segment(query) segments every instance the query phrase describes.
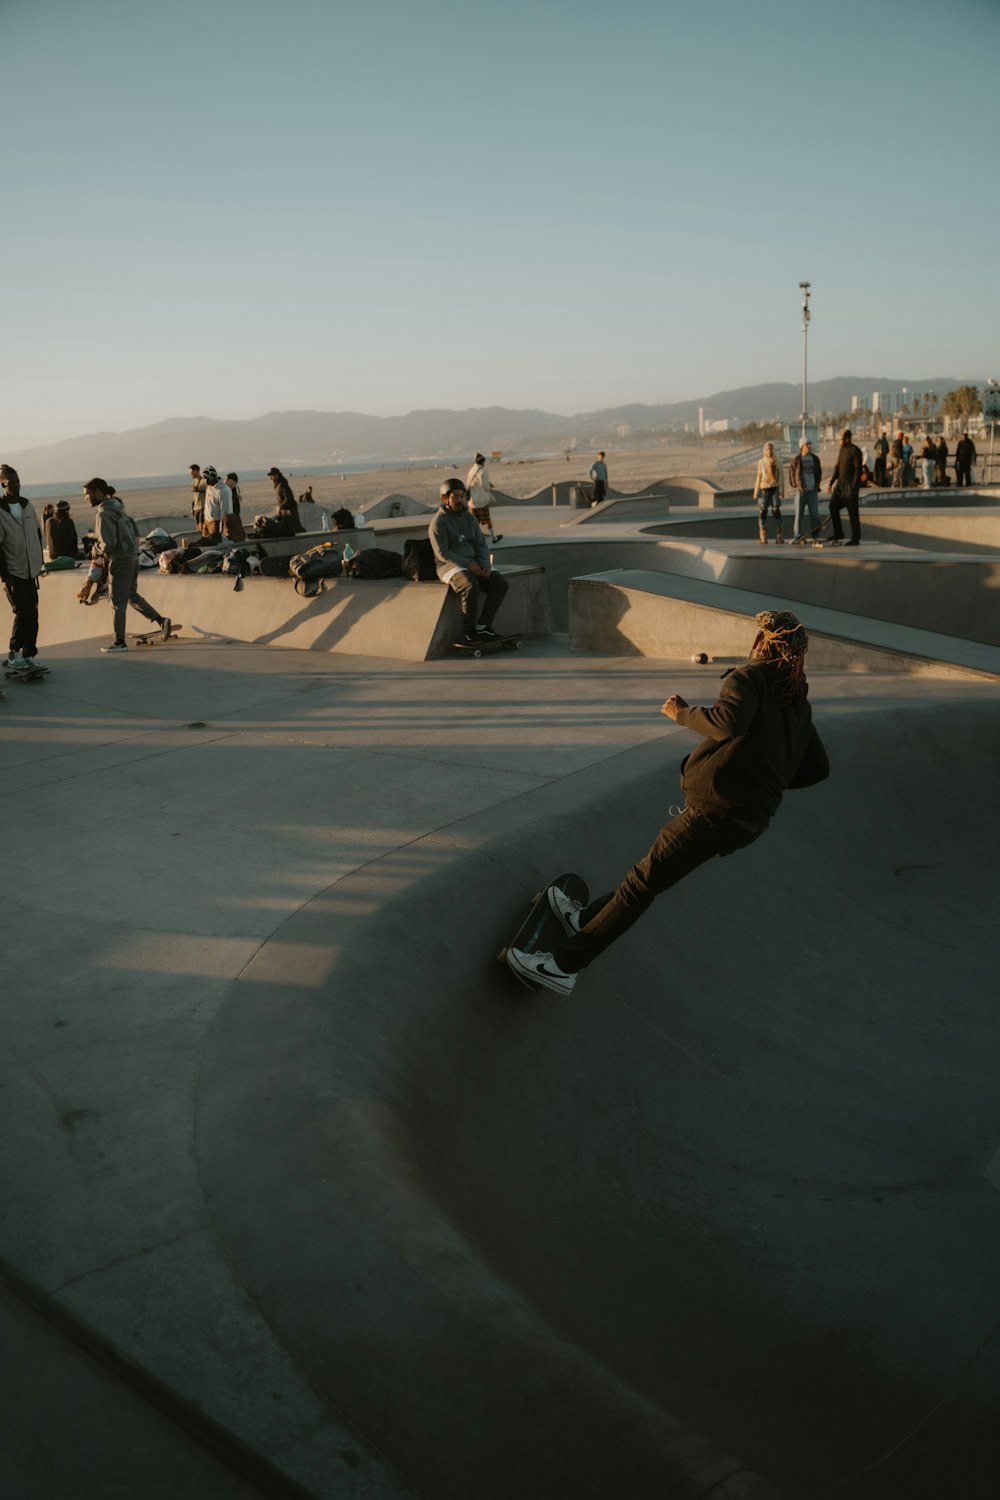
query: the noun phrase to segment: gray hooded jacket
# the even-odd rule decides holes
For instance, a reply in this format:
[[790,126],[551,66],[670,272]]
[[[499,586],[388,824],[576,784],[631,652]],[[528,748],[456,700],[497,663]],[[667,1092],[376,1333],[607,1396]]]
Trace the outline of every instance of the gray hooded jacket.
[[97,510],[96,531],[100,551],[110,558],[126,558],[138,556],[137,529],[134,523],[124,510],[122,503],[117,497],[110,497],[102,502]]

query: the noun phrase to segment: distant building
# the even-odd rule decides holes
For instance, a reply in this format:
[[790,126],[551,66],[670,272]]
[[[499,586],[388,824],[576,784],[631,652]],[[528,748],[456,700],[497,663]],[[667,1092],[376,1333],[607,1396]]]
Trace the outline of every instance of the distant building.
[[631,432],[631,426],[628,424],[621,424],[617,426],[617,436],[621,439],[628,437]]
[[893,392],[881,392],[877,391],[872,394],[871,405],[871,412],[889,415],[896,412],[899,408],[901,401],[899,393]]

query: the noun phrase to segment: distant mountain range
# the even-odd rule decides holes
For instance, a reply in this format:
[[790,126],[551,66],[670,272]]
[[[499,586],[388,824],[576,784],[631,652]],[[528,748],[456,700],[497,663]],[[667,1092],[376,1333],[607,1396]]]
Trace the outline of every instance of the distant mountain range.
[[[728,418],[739,424],[752,421],[794,420],[800,415],[801,385],[771,383],[725,391],[686,402],[657,405],[632,404],[568,417],[543,411],[493,407],[460,411],[426,409],[392,417],[306,411],[273,412],[251,420],[229,421],[204,417],[174,418],[141,429],[78,436],[51,445],[0,455],[19,470],[23,483],[78,482],[96,472],[112,480],[183,473],[192,461],[238,471],[262,470],[273,464],[301,471],[332,464],[373,463],[422,458],[464,461],[476,451],[502,451],[507,457],[562,450],[569,447],[637,446],[697,427],[700,409],[708,421]],[[961,384],[983,385],[982,377],[912,379],[850,376],[815,382],[809,386],[809,409],[838,413],[850,409],[853,395],[871,398],[872,391],[934,392],[939,397]]]

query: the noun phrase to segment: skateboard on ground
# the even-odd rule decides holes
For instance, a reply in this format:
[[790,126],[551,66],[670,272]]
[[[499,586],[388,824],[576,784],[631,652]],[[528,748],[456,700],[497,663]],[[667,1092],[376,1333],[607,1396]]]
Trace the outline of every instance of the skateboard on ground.
[[178,633],[182,627],[179,623],[171,621],[170,631],[168,637],[164,638],[160,627],[132,635],[132,638],[136,646],[150,646],[178,638]]
[[489,652],[500,650],[509,651],[523,649],[523,638],[512,636],[499,636],[495,639],[476,640],[468,642],[463,639],[453,642],[454,648],[464,654],[478,658]]
[[14,671],[4,664],[5,675],[9,681],[31,682],[44,680],[47,676],[50,669],[46,666],[32,667],[26,670]]
[[830,523],[831,518],[828,514],[816,527],[798,537],[793,539],[793,545],[804,545],[808,543],[817,547],[836,544],[832,538],[821,539],[821,534]]
[[[498,961],[506,966],[508,948],[515,948],[527,953],[552,951],[562,943],[566,936],[561,922],[550,907],[547,894],[549,885],[534,896],[529,910],[510,942],[503,947],[497,955]],[[589,900],[589,891],[584,879],[573,873],[566,873],[556,877],[550,884],[559,887],[566,895],[585,906]],[[520,983],[533,992],[543,988],[517,973],[513,975]]]

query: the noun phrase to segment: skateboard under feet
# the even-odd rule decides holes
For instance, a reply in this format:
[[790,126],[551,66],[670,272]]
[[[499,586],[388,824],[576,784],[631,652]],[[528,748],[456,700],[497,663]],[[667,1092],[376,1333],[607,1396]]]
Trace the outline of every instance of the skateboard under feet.
[[[566,873],[558,876],[534,896],[528,912],[509,943],[504,946],[497,955],[498,961],[506,966],[508,949],[515,948],[527,953],[551,951],[558,946],[566,936],[561,922],[552,910],[548,898],[549,886],[558,886],[567,896],[585,906],[590,898],[586,882],[576,873]],[[525,977],[510,970],[526,989],[536,991],[543,988]]]

